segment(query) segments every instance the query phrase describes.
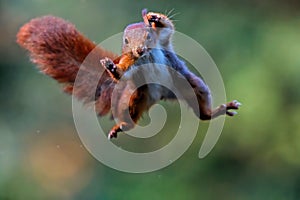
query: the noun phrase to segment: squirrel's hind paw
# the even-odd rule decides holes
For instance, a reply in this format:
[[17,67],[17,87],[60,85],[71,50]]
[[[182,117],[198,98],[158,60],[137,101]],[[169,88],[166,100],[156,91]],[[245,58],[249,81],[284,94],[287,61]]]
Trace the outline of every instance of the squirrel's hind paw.
[[233,111],[228,111],[232,109],[234,110],[238,110],[239,108],[242,104],[236,100],[235,100],[233,101],[232,101],[226,104],[226,114],[229,116],[233,116],[237,114],[237,112]]
[[226,104],[227,109],[237,109],[235,110],[239,109],[239,108],[242,104],[236,100],[234,100]]

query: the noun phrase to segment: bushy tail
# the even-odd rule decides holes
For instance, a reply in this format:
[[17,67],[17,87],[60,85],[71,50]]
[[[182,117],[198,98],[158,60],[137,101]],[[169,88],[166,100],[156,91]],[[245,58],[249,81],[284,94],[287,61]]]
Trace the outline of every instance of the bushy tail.
[[[100,67],[100,59],[107,57],[113,59],[117,57],[116,55],[100,47],[96,47],[96,45],[76,30],[75,26],[69,22],[60,18],[52,16],[43,16],[45,17],[36,18],[21,27],[17,35],[17,43],[21,46],[29,51],[32,62],[36,64],[41,71],[47,75],[55,79],[59,82],[64,84],[64,90],[69,93],[86,102],[96,101],[96,109],[101,116],[108,113],[110,109],[110,100],[111,92],[114,86],[113,82],[109,75],[104,71],[101,78],[96,76],[91,69],[86,72],[84,80],[81,80],[79,86],[75,89],[73,88],[76,77],[80,67],[87,56],[91,53],[93,54],[89,60],[89,65],[95,69]],[[100,79],[97,86],[96,90],[91,91],[91,89],[96,87],[90,83],[92,78]]]

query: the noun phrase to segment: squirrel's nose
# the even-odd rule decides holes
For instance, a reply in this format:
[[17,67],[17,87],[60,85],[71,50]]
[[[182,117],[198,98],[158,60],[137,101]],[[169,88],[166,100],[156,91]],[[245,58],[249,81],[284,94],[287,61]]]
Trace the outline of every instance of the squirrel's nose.
[[137,54],[140,56],[142,56],[144,54],[145,50],[144,48],[140,47],[139,46],[136,50]]

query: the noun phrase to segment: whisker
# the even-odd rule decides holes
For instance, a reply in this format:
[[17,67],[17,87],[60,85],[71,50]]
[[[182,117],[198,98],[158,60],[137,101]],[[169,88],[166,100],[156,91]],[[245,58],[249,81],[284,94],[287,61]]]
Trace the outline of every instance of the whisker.
[[180,14],[180,12],[176,12],[178,13],[175,13],[168,17],[170,19],[171,19],[176,16]]
[[169,18],[168,16],[176,9],[174,8],[173,8],[165,15]]
[[165,9],[164,15],[168,16],[167,15],[167,10],[169,9]]

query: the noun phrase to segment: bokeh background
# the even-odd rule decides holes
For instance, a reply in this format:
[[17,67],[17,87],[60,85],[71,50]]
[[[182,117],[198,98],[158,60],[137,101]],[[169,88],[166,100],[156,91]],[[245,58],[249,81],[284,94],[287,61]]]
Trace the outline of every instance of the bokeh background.
[[[68,0],[64,1],[36,0],[0,0],[0,7],[0,131],[0,199],[12,200],[19,199],[300,199],[300,193],[300,74],[300,3],[296,0],[279,1],[265,0],[242,1],[238,0],[220,1],[150,1]],[[209,156],[201,160],[198,157],[199,148],[202,143],[207,124],[200,123],[199,132],[192,145],[184,155],[173,164],[161,170],[145,174],[129,174],[113,170],[103,165],[91,156],[80,141],[74,126],[71,107],[71,97],[61,92],[60,87],[55,81],[39,73],[29,61],[28,54],[15,43],[15,36],[20,26],[32,18],[48,14],[59,16],[73,22],[80,31],[97,43],[123,30],[126,24],[142,20],[140,14],[142,7],[158,12],[174,9],[177,30],[186,34],[202,44],[215,61],[223,77],[227,92],[228,99],[239,99],[244,105],[235,118],[227,118],[224,129],[219,141]],[[171,133],[173,124],[169,124],[164,134]]]

